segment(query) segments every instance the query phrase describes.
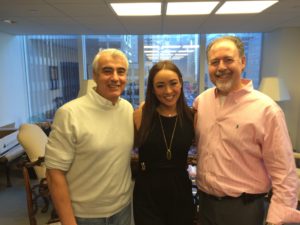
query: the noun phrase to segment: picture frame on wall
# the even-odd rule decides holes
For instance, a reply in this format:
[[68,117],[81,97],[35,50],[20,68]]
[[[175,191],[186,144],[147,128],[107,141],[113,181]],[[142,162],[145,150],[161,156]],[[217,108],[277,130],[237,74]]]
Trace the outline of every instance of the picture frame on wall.
[[50,82],[50,89],[53,90],[58,89],[59,87],[58,71],[58,66],[49,66],[49,70]]

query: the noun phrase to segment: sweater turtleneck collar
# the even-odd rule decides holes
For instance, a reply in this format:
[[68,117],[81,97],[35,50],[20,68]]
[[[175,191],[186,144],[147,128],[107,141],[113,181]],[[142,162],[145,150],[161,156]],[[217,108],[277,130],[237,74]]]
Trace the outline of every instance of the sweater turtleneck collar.
[[119,103],[121,99],[120,96],[118,99],[116,103],[114,104],[110,101],[103,97],[94,90],[96,89],[92,89],[92,90],[87,93],[87,94],[89,97],[89,98],[93,99],[94,102],[98,102],[96,103],[102,106],[108,109],[113,109],[117,107],[118,107]]

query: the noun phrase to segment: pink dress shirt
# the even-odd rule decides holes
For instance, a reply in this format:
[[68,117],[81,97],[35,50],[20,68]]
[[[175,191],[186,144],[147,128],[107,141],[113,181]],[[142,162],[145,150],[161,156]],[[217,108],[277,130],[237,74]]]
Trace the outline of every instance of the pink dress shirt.
[[222,105],[218,96],[215,88],[209,89],[200,95],[195,99],[193,107],[197,111],[195,123],[198,153],[197,176],[197,185],[199,189],[209,194],[217,196],[240,196],[243,192],[256,194],[261,193],[267,193],[272,185],[273,191],[273,195],[268,213],[267,221],[276,224],[281,224],[284,222],[300,222],[300,212],[295,209],[297,205],[297,196],[299,183],[295,168],[295,163],[292,150],[292,147],[286,125],[284,114],[278,105],[269,97],[253,89],[252,81],[243,79],[243,88],[229,94]]

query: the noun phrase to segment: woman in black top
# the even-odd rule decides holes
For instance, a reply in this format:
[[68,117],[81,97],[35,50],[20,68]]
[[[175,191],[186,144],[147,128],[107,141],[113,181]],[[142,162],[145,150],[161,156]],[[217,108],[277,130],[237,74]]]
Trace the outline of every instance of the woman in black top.
[[193,225],[194,209],[191,182],[187,170],[187,156],[194,139],[193,118],[192,110],[187,106],[183,91],[183,82],[181,73],[175,64],[170,61],[160,61],[150,69],[145,104],[135,111],[134,116],[136,132],[135,144],[138,149],[139,161],[139,171],[136,177],[133,198],[135,225]]

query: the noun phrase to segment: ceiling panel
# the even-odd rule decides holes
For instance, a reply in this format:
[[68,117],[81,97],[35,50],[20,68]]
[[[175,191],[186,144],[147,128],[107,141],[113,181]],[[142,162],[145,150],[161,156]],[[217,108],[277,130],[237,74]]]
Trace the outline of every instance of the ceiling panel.
[[73,4],[53,4],[53,6],[57,8],[59,10],[67,15],[74,17],[81,16],[95,16],[102,15],[115,16],[115,15],[111,8],[109,7],[105,4],[90,4],[84,3],[78,4],[80,3],[75,3]]
[[[227,15],[215,15],[214,10],[212,14],[203,16],[166,16],[164,12],[166,6],[167,0],[161,0],[164,11],[162,16],[146,17],[119,17],[114,13],[109,4],[111,2],[137,2],[137,0],[59,0],[0,0],[0,32],[12,34],[80,34],[144,34],[197,33],[242,32],[268,32],[277,29],[287,27],[300,27],[300,0],[281,0],[270,8],[259,14]],[[17,22],[11,25],[3,22],[6,18]],[[219,6],[223,4],[226,0],[220,0]],[[147,0],[147,2],[155,2],[160,0]]]

